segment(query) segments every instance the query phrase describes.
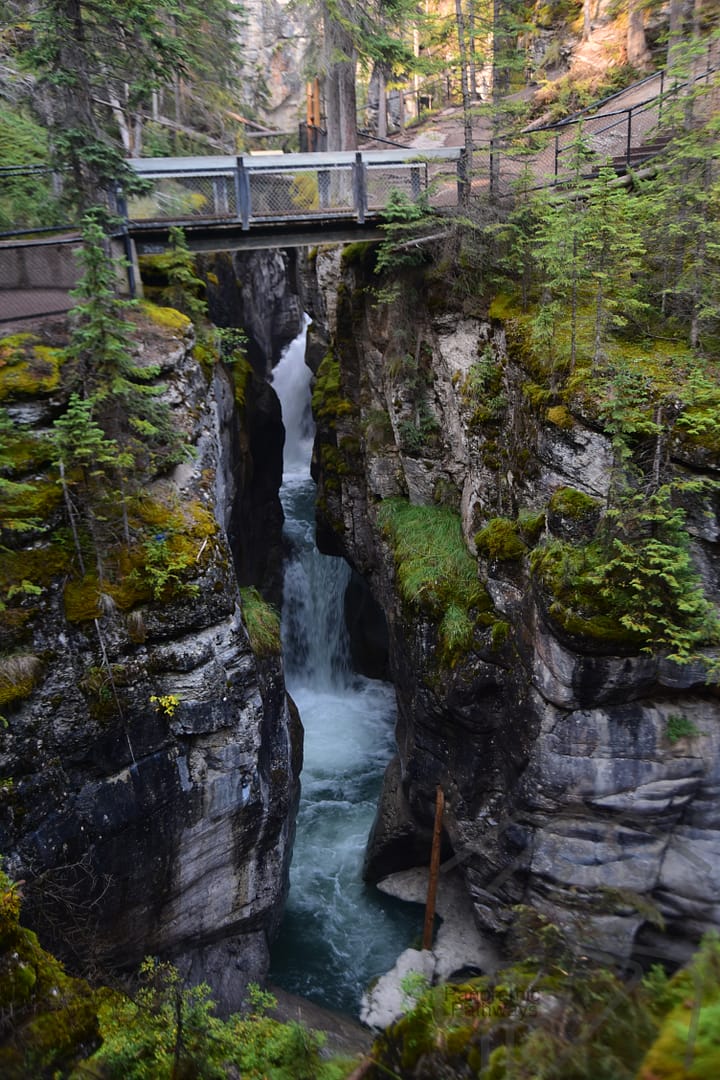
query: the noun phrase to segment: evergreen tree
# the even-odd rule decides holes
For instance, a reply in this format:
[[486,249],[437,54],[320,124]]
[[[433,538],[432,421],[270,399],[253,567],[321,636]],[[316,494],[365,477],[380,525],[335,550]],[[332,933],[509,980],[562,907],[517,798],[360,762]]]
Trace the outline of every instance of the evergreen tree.
[[160,455],[170,462],[179,449],[178,439],[172,428],[167,407],[157,400],[162,388],[152,384],[159,374],[157,365],[138,365],[133,358],[131,339],[132,326],[124,316],[133,306],[133,302],[119,300],[116,295],[115,265],[107,254],[107,240],[96,214],[88,214],[84,222],[83,246],[79,257],[83,271],[82,279],[71,295],[79,301],[71,313],[72,331],[68,352],[72,382],[82,397],[92,402],[93,415],[107,436],[132,453],[138,468],[146,467]]
[[648,306],[639,299],[640,278],[646,253],[639,221],[644,208],[644,201],[628,192],[627,187],[612,186],[617,177],[612,168],[602,168],[596,180],[589,185],[584,207],[585,233],[583,252],[591,280],[590,285],[594,310],[593,361],[597,364],[602,358],[608,328],[626,326],[629,317],[637,316]]
[[616,507],[607,511],[600,537],[605,558],[586,574],[586,580],[617,616],[621,625],[644,640],[644,652],[660,651],[683,664],[695,656],[699,646],[717,638],[718,624],[714,610],[705,598],[701,579],[691,560],[683,510],[672,506],[670,488],[665,486],[649,496],[644,492],[626,493]]
[[649,263],[656,271],[655,297],[662,315],[681,318],[687,325],[690,344],[695,349],[702,348],[704,335],[716,326],[720,317],[720,136],[720,118],[716,114],[704,126],[682,133],[670,146],[664,166],[648,190],[648,250],[651,254]]
[[228,71],[236,51],[236,0],[210,0],[201,7],[198,2],[182,4],[174,0],[49,0],[40,6],[29,0],[18,0],[13,15],[30,33],[30,44],[18,50],[18,59],[37,79],[35,99],[50,133],[51,149],[57,169],[73,179],[65,190],[67,204],[82,211],[97,202],[121,181],[126,189],[137,183],[135,175],[124,163],[124,156],[141,153],[143,125],[149,112],[157,113],[157,93],[195,70],[208,80],[214,62],[214,71]]
[[541,198],[536,252],[543,292],[539,311],[534,324],[534,337],[539,346],[551,352],[551,359],[560,359],[553,355],[558,318],[569,310],[569,366],[572,371],[576,363],[579,340],[579,318],[582,289],[587,285],[589,273],[585,249],[589,238],[589,226],[586,201],[578,190],[588,156],[587,145],[579,125],[570,162],[569,190],[549,198]]
[[[106,439],[102,429],[92,418],[93,404],[91,400],[83,400],[76,394],[71,394],[66,412],[54,422],[52,438],[55,457],[58,465],[66,510],[81,574],[87,573],[80,530],[84,524],[92,539],[98,579],[103,580],[103,549],[99,529],[103,519],[102,504],[117,497],[111,477],[131,467],[133,462],[131,454],[122,454],[116,441]],[[129,538],[124,495],[121,490],[124,524],[127,542]]]
[[169,248],[156,258],[156,267],[166,275],[167,284],[162,291],[162,298],[164,303],[185,314],[198,326],[207,318],[207,304],[203,297],[205,290],[205,283],[197,274],[195,267],[195,260],[189,249],[184,230],[179,227],[171,227],[169,231]]

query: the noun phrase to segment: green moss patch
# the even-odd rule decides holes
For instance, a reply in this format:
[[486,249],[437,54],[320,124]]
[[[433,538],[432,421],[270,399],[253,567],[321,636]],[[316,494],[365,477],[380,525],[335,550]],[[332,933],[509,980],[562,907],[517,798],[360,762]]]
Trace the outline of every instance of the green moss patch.
[[548,408],[546,414],[546,419],[552,424],[562,430],[570,430],[574,425],[575,421],[566,406],[562,405],[558,405]]
[[690,559],[688,537],[681,508],[671,508],[668,489],[647,496],[641,493],[624,499],[621,507],[607,511],[598,523],[594,538],[582,544],[555,539],[533,551],[530,566],[549,599],[549,615],[569,634],[645,652],[661,651],[680,664],[698,656],[698,650],[718,640],[718,620],[713,608],[704,596],[702,582]]
[[582,521],[597,514],[600,507],[598,500],[576,489],[567,486],[556,490],[551,496],[548,506],[549,511],[554,514],[577,521]]
[[357,241],[345,245],[342,250],[341,259],[341,263],[343,267],[360,266],[369,271],[374,272],[378,248],[378,243],[375,241]]
[[176,336],[185,337],[192,328],[192,322],[186,315],[171,307],[162,306],[146,300],[141,300],[139,304],[141,312],[156,325],[171,332]]
[[215,550],[213,541],[218,531],[218,525],[212,513],[198,500],[183,504],[145,497],[128,501],[129,524],[135,539],[130,547],[121,544],[107,550],[104,564],[105,576],[101,582],[94,571],[66,582],[64,593],[65,614],[69,621],[79,622],[97,618],[102,612],[102,594],[110,596],[118,609],[125,612],[152,600],[166,602],[176,597],[197,595],[199,587],[194,580],[208,564]]
[[47,587],[52,580],[67,570],[70,560],[64,546],[48,544],[20,551],[5,551],[0,562],[0,590],[5,595],[13,591],[13,586],[19,586],[25,579],[40,587]]
[[3,338],[0,342],[0,401],[9,401],[39,396],[47,396],[56,390],[60,383],[60,374],[64,356],[63,350],[41,345],[39,340],[34,334],[24,333]]
[[339,417],[353,413],[353,403],[341,395],[341,376],[340,365],[333,352],[329,351],[323,359],[318,370],[313,387],[312,396],[312,406],[313,414],[318,421],[325,421],[332,429]]
[[244,354],[236,354],[232,362],[229,366],[233,383],[234,397],[236,403],[240,408],[244,408],[247,400],[247,392],[248,386],[253,375],[253,370],[252,366],[247,358]]
[[414,506],[402,499],[383,500],[378,509],[378,521],[382,532],[393,548],[400,596],[410,606],[436,619],[444,659],[452,663],[472,646],[476,626],[490,626],[493,621],[491,600],[478,578],[476,563],[467,550],[463,537],[459,515],[444,506]]
[[7,1077],[31,1077],[67,1075],[72,1066],[99,1043],[97,1012],[103,994],[94,991],[82,980],[69,977],[59,962],[40,947],[36,935],[20,926],[19,921],[21,890],[0,871],[0,943],[3,951],[0,966],[0,1014],[11,1022],[3,1025],[0,1049],[0,1074]]
[[518,524],[514,521],[498,517],[490,520],[485,527],[476,534],[475,541],[479,553],[489,559],[501,561],[520,559],[527,551],[527,547],[519,534]]

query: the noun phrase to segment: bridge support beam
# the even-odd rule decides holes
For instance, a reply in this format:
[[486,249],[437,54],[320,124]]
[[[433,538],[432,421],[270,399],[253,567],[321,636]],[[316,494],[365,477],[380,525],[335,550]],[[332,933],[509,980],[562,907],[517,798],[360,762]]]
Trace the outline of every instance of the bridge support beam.
[[132,299],[143,298],[143,289],[135,240],[127,234],[113,237],[110,242],[112,259],[116,260],[117,272],[116,276],[119,295]]
[[251,213],[251,197],[249,173],[244,164],[242,154],[236,160],[235,184],[236,194],[236,213],[244,231],[249,230]]
[[353,167],[353,200],[357,215],[357,220],[359,224],[364,224],[367,211],[367,166],[363,163],[362,152],[356,152]]

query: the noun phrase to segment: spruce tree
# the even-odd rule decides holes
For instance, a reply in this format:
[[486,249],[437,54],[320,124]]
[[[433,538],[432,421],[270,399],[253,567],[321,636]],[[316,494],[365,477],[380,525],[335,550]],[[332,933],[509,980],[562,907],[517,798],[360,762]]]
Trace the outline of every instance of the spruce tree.
[[584,210],[585,230],[583,253],[590,278],[589,291],[594,310],[594,327],[592,351],[593,362],[597,363],[604,358],[604,346],[609,329],[624,327],[630,318],[637,318],[647,306],[639,297],[640,279],[646,253],[639,219],[644,209],[644,200],[629,193],[626,187],[612,186],[617,177],[613,169],[607,167],[600,170],[599,175],[588,187]]
[[656,271],[655,297],[663,316],[681,319],[685,324],[690,345],[695,349],[702,349],[707,335],[716,328],[720,318],[720,118],[716,114],[705,124],[687,131],[674,140],[668,150],[666,160],[654,181],[648,185],[648,250],[651,254],[649,263]]
[[116,294],[116,267],[107,250],[108,241],[96,214],[86,215],[83,231],[83,246],[79,256],[83,272],[79,285],[71,294],[78,302],[71,312],[71,340],[68,350],[72,384],[82,398],[92,401],[93,415],[107,436],[132,453],[138,468],[146,468],[161,457],[172,463],[179,450],[178,439],[172,428],[168,408],[157,399],[163,388],[153,384],[159,374],[158,365],[137,365],[132,352],[132,324],[124,317],[134,306],[133,302],[120,300]]
[[122,454],[116,441],[106,438],[101,428],[93,419],[93,401],[82,399],[74,392],[70,398],[66,412],[54,422],[52,437],[54,454],[58,467],[65,506],[81,574],[87,573],[80,530],[84,525],[92,540],[98,579],[103,580],[103,545],[100,533],[100,523],[105,517],[102,507],[109,500],[115,503],[117,495],[121,497],[125,534],[129,541],[124,492],[115,490],[112,477],[132,467],[133,461],[129,453]]
[[588,147],[580,126],[573,144],[568,177],[569,189],[551,198],[540,198],[539,205],[536,257],[542,284],[542,295],[539,313],[534,322],[534,335],[537,345],[549,351],[553,351],[558,319],[568,311],[570,335],[568,359],[570,371],[574,369],[578,355],[580,310],[583,289],[587,286],[589,275],[586,253],[589,231],[587,205],[579,190],[588,158]]

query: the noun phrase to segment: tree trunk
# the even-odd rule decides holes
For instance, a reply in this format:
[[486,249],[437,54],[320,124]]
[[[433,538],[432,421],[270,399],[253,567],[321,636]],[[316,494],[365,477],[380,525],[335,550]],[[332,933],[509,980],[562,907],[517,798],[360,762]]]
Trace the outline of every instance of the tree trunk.
[[583,41],[589,40],[592,31],[591,8],[592,0],[583,0]]
[[334,18],[329,8],[324,7],[324,39],[326,74],[325,81],[325,101],[328,150],[357,150],[357,113],[355,79],[356,53],[348,31]]
[[386,72],[383,64],[378,64],[377,69],[378,79],[377,83],[378,87],[378,105],[377,134],[378,138],[383,139],[387,138],[388,127],[387,120],[387,102],[386,79]]
[[669,69],[673,67],[676,51],[682,40],[684,18],[685,0],[670,0],[669,16],[667,56],[666,62]]
[[475,19],[475,0],[468,0],[468,50],[469,54],[468,65],[468,84],[469,94],[472,101],[476,101],[478,97],[477,80],[477,67],[475,38],[476,34]]
[[473,142],[471,105],[468,81],[468,71],[465,22],[462,6],[462,0],[455,0],[456,22],[458,41],[461,72],[461,86],[463,109],[465,164],[465,176],[461,193],[461,201],[466,201],[470,194],[472,182],[473,154]]
[[640,68],[647,66],[651,58],[646,42],[644,26],[644,12],[642,0],[628,0],[628,23],[626,43],[627,61],[630,65]]
[[128,121],[119,99],[113,90],[108,87],[108,95],[113,115],[118,128],[123,148],[125,152],[126,156],[132,156],[131,136]]
[[[69,32],[63,32],[58,39],[56,56],[58,69],[71,74],[71,78],[56,88],[56,101],[59,106],[53,117],[53,129],[63,132],[72,131],[86,131],[94,136],[99,134],[93,108],[93,94],[88,67],[86,36],[80,0],[54,0],[49,6],[59,25],[64,25]],[[82,210],[98,202],[97,180],[77,154],[71,152],[70,166],[72,171],[75,191]]]

